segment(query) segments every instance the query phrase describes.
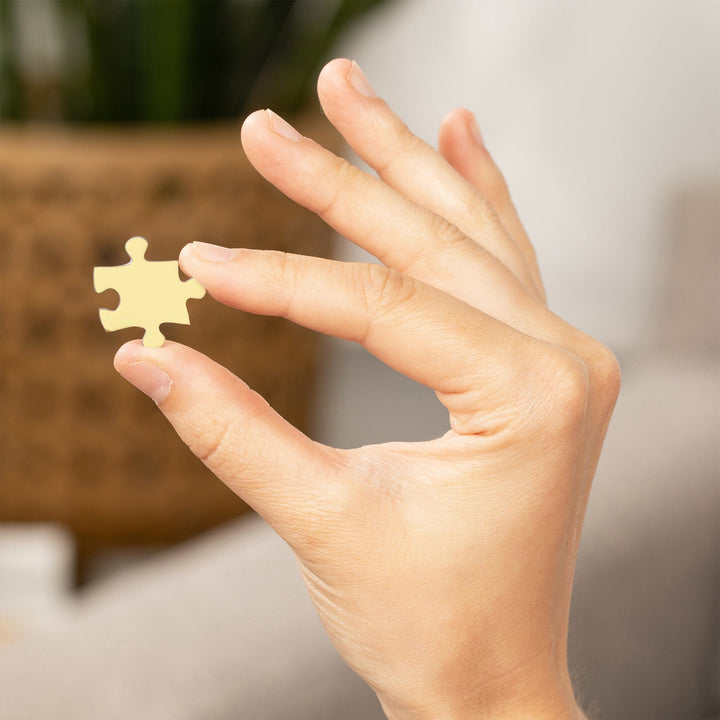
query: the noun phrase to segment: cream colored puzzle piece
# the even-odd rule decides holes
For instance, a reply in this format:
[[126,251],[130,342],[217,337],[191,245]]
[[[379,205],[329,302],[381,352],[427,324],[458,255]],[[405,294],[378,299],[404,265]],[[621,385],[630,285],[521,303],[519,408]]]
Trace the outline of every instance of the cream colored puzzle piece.
[[191,298],[202,298],[205,294],[205,288],[193,278],[183,282],[178,276],[178,261],[149,261],[144,258],[148,243],[144,237],[133,237],[126,242],[125,249],[131,261],[124,265],[112,267],[94,267],[94,290],[99,293],[109,289],[115,289],[120,294],[120,302],[115,310],[103,308],[99,310],[100,321],[107,332],[130,327],[145,328],[143,344],[150,347],[161,347],[166,339],[160,330],[161,323],[190,324],[186,301]]

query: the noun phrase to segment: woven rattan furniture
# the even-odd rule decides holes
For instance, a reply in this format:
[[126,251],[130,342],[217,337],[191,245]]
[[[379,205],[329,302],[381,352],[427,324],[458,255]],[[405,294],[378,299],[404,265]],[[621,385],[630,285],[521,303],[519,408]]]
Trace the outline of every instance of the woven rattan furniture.
[[[75,534],[82,558],[103,547],[165,544],[186,538],[241,513],[245,506],[194,458],[150,401],[122,380],[112,369],[112,356],[121,343],[143,333],[134,329],[105,334],[98,320],[98,307],[116,307],[117,297],[112,290],[97,296],[92,287],[92,266],[127,263],[123,246],[128,237],[139,233],[150,240],[148,259],[173,259],[186,242],[201,240],[231,246],[270,248],[323,256],[330,251],[331,234],[318,218],[286,199],[251,168],[242,151],[237,126],[210,129],[88,132],[3,129],[0,133],[0,321],[2,325],[1,369],[0,521],[56,520],[68,526]],[[282,319],[254,316],[225,308],[208,297],[190,302],[191,327],[165,325],[166,335],[202,351],[237,373],[295,425],[305,426],[313,388],[317,341],[315,335]],[[328,132],[312,121],[308,133]]]

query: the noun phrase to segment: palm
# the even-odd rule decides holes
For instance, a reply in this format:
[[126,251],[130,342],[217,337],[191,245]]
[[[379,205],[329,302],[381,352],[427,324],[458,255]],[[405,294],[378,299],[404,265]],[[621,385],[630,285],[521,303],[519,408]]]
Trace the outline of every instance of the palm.
[[[554,640],[563,624],[574,555],[572,548],[563,548],[578,500],[578,489],[555,464],[552,474],[539,472],[538,458],[524,452],[525,444],[506,438],[499,444],[482,438],[459,436],[452,431],[442,438],[426,443],[394,443],[350,451],[348,463],[358,495],[346,513],[339,514],[323,541],[297,553],[303,577],[327,632],[347,662],[381,694],[389,691],[371,659],[381,654],[401,677],[407,670],[410,655],[416,658],[415,676],[417,684],[427,686],[437,682],[438,665],[457,669],[461,657],[488,657],[502,635],[505,653],[492,659],[502,676],[516,671],[517,665],[534,660],[541,646],[554,666]],[[458,627],[466,634],[460,646],[443,641],[456,636]],[[445,648],[445,657],[439,657],[437,647]],[[528,480],[519,484],[511,480],[524,477]],[[514,453],[511,467],[503,466]],[[509,607],[507,597],[518,600]]]

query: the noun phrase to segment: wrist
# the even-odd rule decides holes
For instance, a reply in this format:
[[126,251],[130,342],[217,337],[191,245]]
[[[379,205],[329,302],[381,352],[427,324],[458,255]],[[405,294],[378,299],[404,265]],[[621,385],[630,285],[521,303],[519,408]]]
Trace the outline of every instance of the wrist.
[[492,700],[484,691],[481,695],[472,692],[461,695],[455,694],[436,693],[433,697],[419,697],[408,703],[397,703],[378,694],[378,698],[388,720],[588,720],[578,705],[568,678],[567,681],[558,683],[549,682],[530,692],[524,692],[517,688],[513,690],[508,688],[493,694]]
[[483,708],[463,708],[454,706],[450,703],[433,708],[419,706],[412,708],[398,708],[381,700],[381,705],[388,720],[587,720],[586,716],[576,702],[557,702],[544,699],[532,704],[521,704],[513,703],[495,707],[487,706]]

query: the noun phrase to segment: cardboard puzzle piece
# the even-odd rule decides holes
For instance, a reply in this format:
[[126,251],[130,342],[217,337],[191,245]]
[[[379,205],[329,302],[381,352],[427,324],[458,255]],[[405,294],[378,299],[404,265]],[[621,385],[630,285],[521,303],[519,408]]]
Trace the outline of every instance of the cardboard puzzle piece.
[[144,258],[148,245],[146,238],[136,236],[126,242],[125,249],[131,261],[125,265],[110,267],[95,267],[93,277],[95,291],[99,293],[109,289],[115,289],[121,297],[118,307],[113,310],[103,308],[99,310],[100,321],[107,332],[132,327],[144,328],[143,345],[151,347],[161,347],[166,339],[160,330],[161,323],[190,324],[186,303],[189,298],[202,298],[205,294],[205,288],[195,279],[183,281],[179,278],[177,261],[149,261]]

